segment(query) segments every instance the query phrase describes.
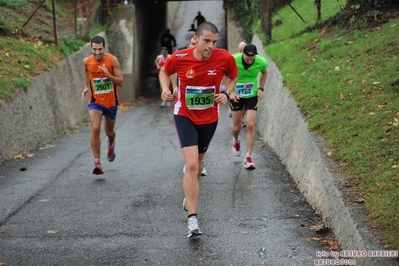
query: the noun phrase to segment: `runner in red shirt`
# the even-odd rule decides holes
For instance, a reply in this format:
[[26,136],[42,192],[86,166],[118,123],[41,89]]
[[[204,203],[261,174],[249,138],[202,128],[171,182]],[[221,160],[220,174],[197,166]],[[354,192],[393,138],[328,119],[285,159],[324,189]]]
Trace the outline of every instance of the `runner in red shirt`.
[[[177,51],[170,57],[160,72],[159,76],[162,89],[161,98],[165,101],[173,99],[173,95],[169,89],[169,85],[171,81],[171,75],[177,73],[179,81],[177,96],[175,100],[174,113],[175,124],[186,166],[186,170],[183,180],[183,188],[185,196],[185,201],[188,212],[188,237],[193,237],[203,234],[198,226],[197,209],[197,204],[199,192],[199,179],[202,169],[202,161],[216,129],[219,117],[219,105],[225,105],[229,99],[229,92],[233,92],[238,78],[238,70],[233,56],[223,49],[216,48],[219,32],[216,26],[209,22],[204,22],[198,28],[193,38],[197,42],[197,47]],[[229,78],[226,84],[226,91],[221,93],[220,88],[224,74]]]

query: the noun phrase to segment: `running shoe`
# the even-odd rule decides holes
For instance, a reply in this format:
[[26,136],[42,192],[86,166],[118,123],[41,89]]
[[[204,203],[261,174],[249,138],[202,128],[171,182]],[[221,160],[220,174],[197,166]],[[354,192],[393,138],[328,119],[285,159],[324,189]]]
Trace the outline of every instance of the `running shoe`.
[[95,161],[95,166],[93,170],[93,174],[98,175],[104,174],[104,173],[101,162],[99,161]]
[[[207,171],[204,166],[204,162],[203,165],[203,169],[201,173],[201,176],[206,176],[207,175]],[[186,168],[184,164],[183,171],[184,174],[186,172]]]
[[241,155],[240,146],[240,140],[237,141],[233,140],[233,144],[232,151],[235,156],[238,157]]
[[194,215],[188,218],[188,238],[196,237],[197,236],[202,235],[202,233],[198,225],[198,220],[197,216]]
[[244,167],[247,169],[251,170],[255,169],[255,167],[252,161],[251,157],[247,156],[245,160],[244,161]]
[[201,171],[201,176],[206,176],[207,175],[207,171],[204,166],[204,164],[202,161],[203,166],[202,173]]
[[188,211],[186,204],[186,198],[184,198],[183,201],[182,205],[184,210],[187,211]]
[[171,106],[171,102],[169,101],[167,101],[166,104],[166,106],[170,107]]
[[231,119],[232,116],[232,112],[231,109],[228,109],[228,115]]
[[109,145],[109,143],[107,143],[108,152],[107,153],[107,158],[109,162],[115,161],[114,160],[116,156],[115,151],[115,140],[111,148]]
[[242,122],[242,127],[246,127],[246,123],[244,119]]
[[166,102],[164,101],[162,101],[161,106],[161,107],[165,107],[166,106]]

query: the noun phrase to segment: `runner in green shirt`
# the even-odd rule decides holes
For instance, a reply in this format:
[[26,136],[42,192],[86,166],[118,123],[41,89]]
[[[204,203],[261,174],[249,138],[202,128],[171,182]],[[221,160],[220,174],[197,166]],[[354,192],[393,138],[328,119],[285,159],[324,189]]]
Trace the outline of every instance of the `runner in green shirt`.
[[[238,80],[234,92],[231,93],[230,100],[230,108],[232,112],[233,128],[232,126],[233,144],[232,150],[235,156],[239,157],[241,155],[239,134],[242,128],[242,123],[243,115],[246,114],[247,130],[246,145],[247,143],[247,150],[244,162],[244,167],[247,169],[256,169],[251,158],[256,134],[255,129],[255,123],[258,104],[258,100],[262,99],[263,97],[264,86],[267,78],[267,71],[268,63],[265,58],[257,54],[257,47],[252,44],[247,44],[244,49],[242,54],[235,54],[235,58],[238,69]],[[258,76],[260,72],[259,86],[258,83]]]

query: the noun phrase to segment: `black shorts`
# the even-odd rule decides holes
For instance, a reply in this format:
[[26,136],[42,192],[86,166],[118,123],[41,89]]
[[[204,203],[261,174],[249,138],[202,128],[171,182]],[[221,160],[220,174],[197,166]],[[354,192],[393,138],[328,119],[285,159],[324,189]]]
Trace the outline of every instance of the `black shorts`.
[[232,111],[236,111],[243,110],[244,107],[246,112],[246,110],[253,110],[257,111],[258,103],[258,97],[256,96],[257,97],[245,98],[240,98],[237,103],[231,100],[230,101],[230,105],[229,103],[230,108]]
[[198,152],[201,154],[206,152],[216,130],[218,122],[217,121],[211,124],[201,125],[195,125],[189,118],[182,116],[174,115],[175,125],[178,135],[180,143],[181,148],[192,146],[198,146]]

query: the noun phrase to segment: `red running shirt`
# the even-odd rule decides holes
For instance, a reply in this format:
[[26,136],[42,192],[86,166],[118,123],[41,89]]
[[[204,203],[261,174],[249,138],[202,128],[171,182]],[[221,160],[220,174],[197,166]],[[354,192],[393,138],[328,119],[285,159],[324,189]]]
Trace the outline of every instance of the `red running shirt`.
[[213,123],[219,120],[219,106],[215,99],[215,94],[219,93],[224,74],[231,79],[238,77],[238,71],[234,57],[225,50],[216,47],[208,60],[199,60],[193,57],[193,48],[176,51],[167,61],[164,66],[164,71],[169,75],[176,73],[178,74],[178,80],[179,88],[177,96],[175,100],[174,114],[184,116],[190,119],[195,125],[203,125]]
[[[162,55],[158,55],[157,58],[158,63],[161,68],[165,65],[166,61],[168,60],[171,55],[169,53],[166,58],[161,54]],[[160,72],[160,69],[158,69],[158,76]]]

